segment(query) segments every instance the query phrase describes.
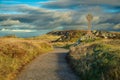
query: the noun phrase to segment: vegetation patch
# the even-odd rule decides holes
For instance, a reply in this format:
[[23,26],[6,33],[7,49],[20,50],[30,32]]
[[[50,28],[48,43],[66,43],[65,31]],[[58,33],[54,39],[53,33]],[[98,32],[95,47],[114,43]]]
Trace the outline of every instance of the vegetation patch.
[[38,55],[44,53],[53,49],[51,45],[50,43],[49,45],[49,43],[38,40],[28,40],[16,38],[0,38],[0,80],[10,80],[14,79],[16,75],[24,65],[31,61],[33,59]]
[[102,40],[104,41],[95,42],[82,45],[78,45],[75,47],[71,47],[71,50],[69,55],[68,56],[68,57],[70,61],[70,63],[72,67],[75,71],[80,77],[83,80],[120,80],[120,51],[120,44],[117,43],[120,43],[120,41],[118,40],[107,40],[109,41],[105,40],[106,41]]

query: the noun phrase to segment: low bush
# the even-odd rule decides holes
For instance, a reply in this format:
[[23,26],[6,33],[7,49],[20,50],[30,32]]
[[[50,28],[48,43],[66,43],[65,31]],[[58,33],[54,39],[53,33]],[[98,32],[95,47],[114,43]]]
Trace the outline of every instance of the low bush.
[[[75,71],[80,77],[83,80],[120,80],[120,49],[119,44],[116,44],[117,47],[116,48],[114,47],[115,45],[108,44],[109,42],[107,44],[103,43],[92,43],[88,45],[85,45],[74,47],[74,49],[71,49],[71,51],[68,57],[70,61],[70,63],[72,67]],[[112,44],[114,43],[118,43],[119,42],[112,41]]]

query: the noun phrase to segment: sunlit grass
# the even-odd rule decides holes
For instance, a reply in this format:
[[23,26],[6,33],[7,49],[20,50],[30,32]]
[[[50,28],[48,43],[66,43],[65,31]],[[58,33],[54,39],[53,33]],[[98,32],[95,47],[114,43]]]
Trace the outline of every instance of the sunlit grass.
[[38,55],[46,52],[52,50],[52,48],[51,44],[47,43],[46,41],[36,40],[28,40],[16,38],[0,38],[0,80],[10,80],[14,78],[15,78],[16,74],[19,72],[22,67],[33,59]]
[[30,38],[27,39],[41,40],[49,42],[52,41],[56,40],[56,39],[60,38],[60,36],[47,34],[45,34],[43,35]]

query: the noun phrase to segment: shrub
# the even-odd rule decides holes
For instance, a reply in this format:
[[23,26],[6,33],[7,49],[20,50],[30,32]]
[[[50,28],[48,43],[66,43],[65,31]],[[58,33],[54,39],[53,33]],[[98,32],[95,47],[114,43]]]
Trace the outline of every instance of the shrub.
[[78,48],[80,49],[76,49],[79,47],[76,47],[74,52],[73,50],[73,52],[69,54],[70,63],[75,71],[80,77],[83,80],[120,80],[120,54],[119,55],[120,51],[120,48],[115,48],[111,45],[98,43],[96,44],[97,43],[93,44],[92,44],[88,46],[84,46],[85,50],[84,52],[82,51],[83,52],[79,51],[76,51],[76,50],[80,50],[81,47]]

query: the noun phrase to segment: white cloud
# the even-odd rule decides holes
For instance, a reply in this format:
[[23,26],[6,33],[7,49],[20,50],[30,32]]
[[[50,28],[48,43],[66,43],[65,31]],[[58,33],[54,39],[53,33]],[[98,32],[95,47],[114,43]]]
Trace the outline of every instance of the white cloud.
[[120,23],[116,25],[115,24],[114,29],[118,30],[116,29],[120,29]]
[[4,28],[0,30],[0,31],[7,32],[35,32],[37,30],[27,30],[15,29],[6,29]]
[[22,23],[18,20],[14,20],[8,19],[9,20],[2,21],[1,20],[0,25],[4,26],[15,25]]

